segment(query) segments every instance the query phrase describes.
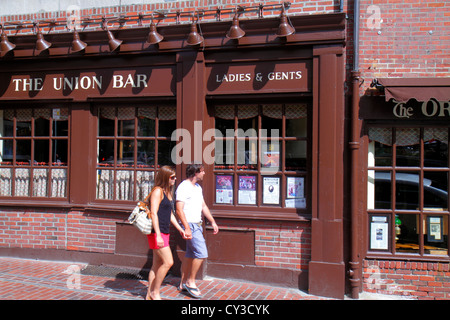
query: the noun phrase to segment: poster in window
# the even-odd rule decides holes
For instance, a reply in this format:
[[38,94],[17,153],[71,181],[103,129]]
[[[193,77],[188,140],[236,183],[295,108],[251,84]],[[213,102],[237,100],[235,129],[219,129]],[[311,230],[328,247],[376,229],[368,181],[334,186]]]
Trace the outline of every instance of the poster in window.
[[217,175],[216,178],[216,203],[225,204],[232,204],[233,202],[233,176],[229,175]]
[[280,198],[280,178],[278,177],[264,177],[263,180],[263,203],[266,204],[279,204]]
[[381,250],[388,250],[388,238],[389,234],[388,232],[389,228],[387,216],[372,216],[370,227],[370,249]]
[[286,185],[287,194],[285,202],[285,206],[289,208],[306,208],[306,200],[304,197],[304,177],[288,177],[287,180],[287,187]]
[[304,177],[288,177],[287,180],[287,198],[304,198]]
[[280,153],[278,152],[273,151],[263,152],[262,162],[262,166],[265,168],[274,168],[278,169],[279,168],[280,160]]
[[428,236],[427,238],[428,242],[443,242],[442,225],[442,217],[427,217],[428,223]]
[[238,202],[240,204],[256,204],[256,176],[239,176]]

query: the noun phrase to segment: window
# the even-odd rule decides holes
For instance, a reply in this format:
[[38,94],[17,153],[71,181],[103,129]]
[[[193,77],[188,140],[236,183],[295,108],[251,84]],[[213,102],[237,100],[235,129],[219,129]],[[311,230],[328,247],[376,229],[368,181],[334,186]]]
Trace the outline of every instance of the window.
[[147,196],[153,185],[155,170],[164,165],[174,165],[171,156],[171,151],[175,144],[171,139],[171,134],[176,128],[176,108],[172,106],[150,106],[146,107],[98,107],[98,127],[97,146],[98,150],[97,173],[97,199],[114,200],[142,200]]
[[448,257],[449,241],[448,237],[449,203],[448,193],[449,189],[449,176],[448,127],[422,127],[406,128],[400,127],[392,128],[370,127],[369,132],[368,192],[368,202],[369,222],[371,226],[370,248],[387,250],[397,254],[436,255]]
[[218,105],[214,107],[215,127],[215,163],[214,167],[215,205],[234,205],[242,207],[261,207],[306,208],[306,198],[305,185],[307,170],[308,131],[307,124],[307,102],[296,104],[284,104]]
[[13,197],[34,197],[67,198],[67,183],[68,165],[69,113],[68,108],[28,108],[26,109],[12,109],[0,110],[0,196]]

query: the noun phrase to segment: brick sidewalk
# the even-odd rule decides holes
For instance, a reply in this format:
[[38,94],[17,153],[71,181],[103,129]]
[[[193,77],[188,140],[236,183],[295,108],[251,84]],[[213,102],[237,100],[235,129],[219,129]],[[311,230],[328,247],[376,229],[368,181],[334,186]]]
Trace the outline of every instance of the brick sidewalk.
[[[32,260],[4,257],[0,257],[0,300],[144,300],[147,288],[147,280],[138,278],[126,279],[119,275],[111,276],[87,274],[83,271],[88,270],[87,264],[77,263]],[[197,284],[203,293],[203,300],[331,300],[326,298],[309,295],[299,290],[251,283],[219,279],[198,280]],[[162,298],[166,300],[197,300],[190,297],[184,292],[179,292],[176,287],[179,283],[179,278],[169,275],[164,281],[161,292]]]

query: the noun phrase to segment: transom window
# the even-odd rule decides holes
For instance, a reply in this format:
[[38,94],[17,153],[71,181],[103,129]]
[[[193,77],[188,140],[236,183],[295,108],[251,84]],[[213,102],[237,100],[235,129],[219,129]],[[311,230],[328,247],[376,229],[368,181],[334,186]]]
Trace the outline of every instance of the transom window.
[[12,109],[0,110],[0,196],[17,197],[40,197],[67,198],[68,151],[69,127],[69,108],[28,108],[26,109]]
[[176,129],[176,106],[165,106],[113,107],[98,107],[98,129],[97,144],[98,150],[97,173],[97,199],[114,200],[142,200],[147,196],[153,185],[155,170],[164,165],[174,165],[171,156],[171,151],[175,144],[171,139],[172,132]]
[[370,127],[369,132],[368,193],[368,205],[370,232],[370,250],[384,250],[399,254],[436,255],[448,257],[449,209],[448,203],[449,177],[448,127],[415,127],[411,128],[395,127]]
[[215,125],[216,132],[214,177],[215,181],[215,203],[225,205],[306,208],[306,198],[305,185],[307,166],[308,134],[307,121],[307,102],[296,104],[283,104],[219,105],[214,107]]

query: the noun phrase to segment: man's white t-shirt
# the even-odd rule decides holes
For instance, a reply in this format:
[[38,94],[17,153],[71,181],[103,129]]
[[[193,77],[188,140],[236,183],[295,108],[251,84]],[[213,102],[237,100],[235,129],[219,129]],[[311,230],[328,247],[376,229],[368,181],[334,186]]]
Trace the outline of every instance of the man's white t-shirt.
[[197,223],[202,221],[202,211],[203,197],[201,185],[197,184],[193,185],[189,180],[184,180],[178,187],[176,191],[176,201],[184,202],[184,212],[188,223]]

